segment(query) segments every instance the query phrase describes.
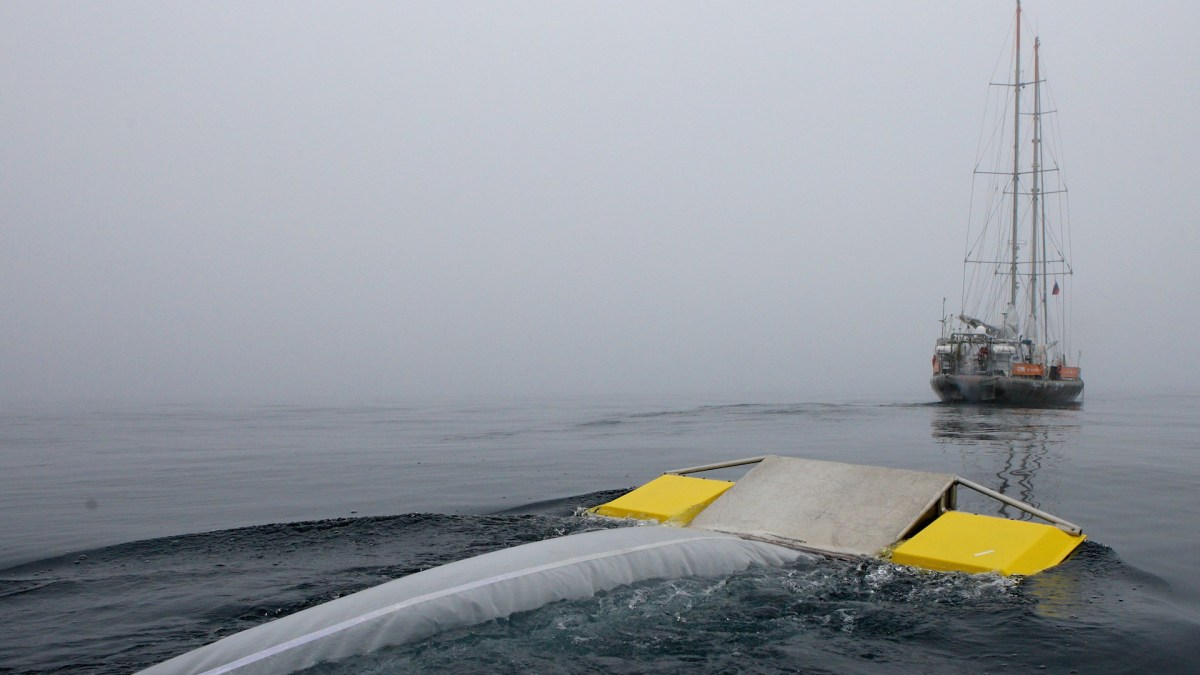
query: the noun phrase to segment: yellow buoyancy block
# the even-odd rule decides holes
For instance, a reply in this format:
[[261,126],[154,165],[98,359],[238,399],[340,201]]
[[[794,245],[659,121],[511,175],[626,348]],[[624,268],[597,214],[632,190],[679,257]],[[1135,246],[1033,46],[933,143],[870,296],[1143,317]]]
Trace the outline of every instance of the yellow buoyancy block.
[[892,562],[940,571],[959,571],[969,573],[995,572],[1004,575],[1031,575],[1059,564],[1085,540],[1084,534],[1073,536],[1051,525],[993,517],[957,511],[947,511],[911,538],[898,545],[892,552]]
[[686,525],[699,513],[728,489],[733,486],[733,482],[668,474],[664,474],[640,487],[612,501],[594,508],[590,512],[601,516],[650,520],[679,525]]

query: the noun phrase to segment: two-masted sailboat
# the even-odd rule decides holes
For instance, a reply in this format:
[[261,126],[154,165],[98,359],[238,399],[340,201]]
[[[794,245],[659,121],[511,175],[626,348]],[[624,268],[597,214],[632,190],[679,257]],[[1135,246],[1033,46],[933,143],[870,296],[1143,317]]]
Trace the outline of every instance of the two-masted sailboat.
[[1065,186],[1061,177],[1057,150],[1044,133],[1052,126],[1043,122],[1054,112],[1044,107],[1045,89],[1039,61],[1040,40],[1034,37],[1031,68],[1021,60],[1021,7],[1017,0],[1012,81],[996,85],[1004,113],[994,126],[983,128],[964,268],[962,310],[955,316],[942,318],[942,334],[934,346],[932,387],[943,402],[991,403],[1024,406],[1070,405],[1080,398],[1084,387],[1078,362],[1070,366],[1066,305],[1067,285],[1073,271],[1068,258],[1070,233],[1066,225]]

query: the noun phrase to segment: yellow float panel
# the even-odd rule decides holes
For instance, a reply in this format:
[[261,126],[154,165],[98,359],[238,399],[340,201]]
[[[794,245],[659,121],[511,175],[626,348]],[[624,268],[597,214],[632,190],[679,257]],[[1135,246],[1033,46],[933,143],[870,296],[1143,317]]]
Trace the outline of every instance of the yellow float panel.
[[733,482],[668,474],[664,474],[644,485],[612,501],[592,509],[592,513],[610,517],[660,521],[685,526],[701,511],[733,485]]
[[996,572],[1005,575],[1031,575],[1059,564],[1085,540],[1085,535],[1073,536],[1051,525],[986,516],[956,511],[942,513],[935,521],[893,550],[892,562],[940,571],[958,571],[970,573]]

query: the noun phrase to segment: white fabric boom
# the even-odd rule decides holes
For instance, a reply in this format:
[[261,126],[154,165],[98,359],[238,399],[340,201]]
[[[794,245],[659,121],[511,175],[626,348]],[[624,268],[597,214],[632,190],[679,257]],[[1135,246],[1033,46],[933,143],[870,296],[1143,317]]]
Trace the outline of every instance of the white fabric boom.
[[441,631],[491,620],[560,600],[580,599],[623,585],[651,579],[727,575],[754,565],[779,565],[808,555],[791,549],[717,533],[659,526],[647,526],[601,530],[541,541],[470,558],[407,576],[297,613],[230,636],[142,671],[149,674],[284,673],[429,637]]

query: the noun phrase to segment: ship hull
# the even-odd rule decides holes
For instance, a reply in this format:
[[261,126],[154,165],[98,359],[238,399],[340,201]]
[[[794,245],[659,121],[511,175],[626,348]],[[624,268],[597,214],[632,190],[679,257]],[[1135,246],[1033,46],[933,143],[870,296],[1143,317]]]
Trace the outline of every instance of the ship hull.
[[1048,380],[1019,377],[980,375],[963,375],[941,374],[931,377],[930,385],[943,403],[971,403],[1033,407],[1070,405],[1076,403],[1083,392],[1084,384],[1081,380]]

